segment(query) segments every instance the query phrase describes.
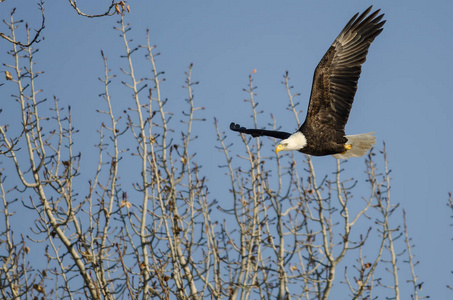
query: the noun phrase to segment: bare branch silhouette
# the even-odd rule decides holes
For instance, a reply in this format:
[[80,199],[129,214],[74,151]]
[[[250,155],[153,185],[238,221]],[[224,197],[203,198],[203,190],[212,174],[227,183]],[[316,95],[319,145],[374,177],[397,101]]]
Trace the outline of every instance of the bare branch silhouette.
[[27,37],[27,42],[25,43],[16,40],[14,33],[14,28],[19,23],[23,22],[22,20],[14,21],[13,16],[15,12],[15,9],[12,10],[10,16],[10,23],[4,22],[9,28],[12,35],[11,37],[6,35],[5,33],[0,32],[0,37],[6,40],[11,43],[24,47],[29,47],[35,43],[39,43],[39,38],[42,31],[45,27],[45,23],[44,4],[43,0],[38,3],[38,7],[41,12],[42,20],[40,28],[36,30],[34,36],[30,38],[28,27],[28,23],[26,23]]

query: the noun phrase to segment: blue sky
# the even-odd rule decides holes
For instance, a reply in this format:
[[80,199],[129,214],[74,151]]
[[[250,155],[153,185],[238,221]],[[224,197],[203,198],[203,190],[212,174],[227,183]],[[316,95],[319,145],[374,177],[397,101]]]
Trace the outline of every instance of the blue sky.
[[[145,30],[149,27],[151,40],[162,54],[158,59],[158,67],[166,72],[165,94],[170,99],[183,99],[184,73],[190,63],[194,62],[193,79],[201,83],[195,87],[195,103],[207,109],[202,113],[208,122],[196,127],[205,147],[199,149],[201,156],[210,158],[205,165],[205,171],[211,178],[218,172],[217,165],[224,162],[214,148],[215,141],[214,116],[226,131],[231,121],[247,126],[252,125],[248,108],[242,101],[248,96],[241,90],[247,86],[249,74],[255,69],[254,82],[258,87],[256,99],[264,113],[261,117],[263,127],[268,124],[271,111],[282,128],[292,131],[297,127],[290,113],[286,109],[287,99],[281,77],[288,69],[295,92],[299,92],[303,118],[308,101],[314,68],[344,25],[356,13],[364,10],[373,2],[365,1],[130,1],[131,13],[126,17],[133,29],[130,34],[137,44],[145,42]],[[381,8],[387,22],[382,33],[372,45],[360,79],[355,101],[346,130],[350,134],[376,131],[378,144],[386,141],[389,165],[392,170],[392,201],[400,204],[407,212],[409,231],[416,246],[414,252],[421,262],[416,271],[425,283],[424,291],[434,299],[445,299],[452,295],[444,286],[453,282],[451,254],[453,250],[450,210],[446,206],[449,191],[453,191],[453,134],[451,80],[453,37],[452,1],[374,1],[374,8]],[[47,97],[57,96],[63,105],[72,105],[75,124],[79,126],[86,142],[86,149],[91,149],[97,138],[93,129],[98,127],[96,110],[103,104],[98,97],[103,88],[97,78],[103,75],[102,49],[109,60],[110,68],[118,73],[123,46],[117,32],[112,29],[119,17],[87,19],[77,15],[65,1],[49,1],[45,3],[46,15],[45,40],[37,46],[41,49],[36,56],[37,68],[45,71],[40,82]],[[8,20],[10,8],[17,7],[16,18],[26,20],[34,27],[39,26],[40,14],[31,1],[19,0],[0,3],[0,17]],[[335,160],[327,157],[314,159],[318,172],[332,172]],[[363,159],[350,161],[350,168],[363,172]],[[87,12],[97,12],[91,1],[78,1],[81,7],[87,7]],[[0,90],[3,107],[14,104],[7,97],[11,95]],[[8,59],[5,52],[6,42],[0,40],[0,62]],[[264,146],[272,149],[272,141],[263,140]],[[170,101],[169,106],[176,109],[178,104]],[[234,142],[234,134],[229,133],[229,141]],[[2,116],[7,122],[11,115]]]

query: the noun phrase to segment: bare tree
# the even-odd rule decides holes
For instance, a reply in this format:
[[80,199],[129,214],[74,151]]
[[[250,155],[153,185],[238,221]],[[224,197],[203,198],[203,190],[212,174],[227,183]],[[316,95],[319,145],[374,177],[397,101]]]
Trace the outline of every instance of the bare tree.
[[[78,15],[89,18],[96,18],[115,15],[116,14],[121,14],[126,12],[130,12],[130,8],[126,1],[122,1],[116,2],[113,0],[111,2],[107,7],[105,11],[97,14],[88,14],[82,11],[75,0],[68,0],[71,7],[75,10]],[[41,13],[42,19],[40,27],[36,30],[32,38],[29,37],[26,43],[21,42],[17,40],[15,36],[10,36],[0,31],[0,37],[11,43],[25,47],[30,47],[32,44],[40,42],[40,36],[45,27],[44,1],[40,0],[37,4],[38,8]],[[13,22],[12,19],[16,9],[14,8],[11,12],[11,23],[6,23],[8,27],[16,27],[18,23],[24,22],[20,20]],[[1,0],[0,3],[4,2],[6,0]],[[13,34],[14,32],[10,28],[9,29]],[[28,28],[28,23],[26,23],[26,27]]]
[[[81,169],[82,154],[75,151],[77,129],[73,123],[70,107],[60,107],[57,97],[50,101],[43,97],[36,81],[41,72],[36,71],[29,27],[25,27],[28,37],[26,44],[16,43],[13,13],[8,28],[12,39],[6,84],[16,85],[17,93],[11,97],[21,109],[16,123],[0,125],[0,155],[4,164],[0,178],[3,227],[1,232],[0,247],[2,270],[0,281],[2,297],[15,299],[39,296],[48,298],[135,299],[198,299],[205,298],[256,299],[328,299],[335,289],[345,297],[356,299],[374,299],[377,295],[401,299],[401,265],[397,258],[407,256],[414,299],[422,299],[418,295],[421,286],[415,272],[411,243],[405,223],[401,232],[398,206],[390,198],[390,176],[385,147],[377,154],[373,151],[366,157],[364,167],[366,178],[345,178],[348,162],[336,160],[331,174],[319,175],[311,158],[297,153],[267,158],[260,139],[250,140],[244,136],[228,137],[215,120],[218,146],[225,158],[218,170],[227,180],[230,193],[224,196],[208,189],[208,182],[201,168],[202,159],[196,156],[197,137],[193,132],[194,122],[205,122],[194,100],[193,64],[186,71],[184,111],[168,112],[161,82],[165,79],[155,63],[159,55],[147,32],[144,45],[133,45],[127,36],[130,28],[122,16],[117,25],[124,46],[123,67],[117,75],[109,69],[107,56],[101,51],[104,69],[101,79],[104,109],[99,111],[104,121],[99,125],[98,162],[94,170]],[[127,108],[120,117],[114,113],[111,85],[121,85],[132,94]],[[250,75],[246,91],[255,127],[262,115],[257,111],[256,88]],[[26,209],[35,219],[27,232],[13,232],[12,219],[20,217]],[[297,106],[287,72],[282,83],[289,98],[289,109],[299,123]],[[145,57],[147,64],[147,77],[140,77],[134,66]],[[32,264],[30,255],[46,257],[46,263]],[[128,164],[134,166],[134,174],[129,174]],[[218,196],[229,201],[217,202]],[[243,150],[239,154],[238,140]],[[271,118],[274,129],[277,123]]]
[[[451,210],[453,213],[453,200],[451,192],[447,195],[449,196],[447,205]],[[453,287],[451,285],[447,285],[447,288],[452,291],[453,291]],[[450,225],[453,226],[453,224]],[[453,271],[452,272],[453,274]]]

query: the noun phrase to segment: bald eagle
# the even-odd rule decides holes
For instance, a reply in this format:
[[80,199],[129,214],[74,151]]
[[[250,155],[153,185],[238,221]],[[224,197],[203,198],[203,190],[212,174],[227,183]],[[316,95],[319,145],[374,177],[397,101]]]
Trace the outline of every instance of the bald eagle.
[[362,156],[376,143],[374,133],[345,136],[345,126],[347,122],[357,88],[357,83],[361,73],[361,66],[365,61],[370,45],[377,36],[382,32],[385,21],[381,21],[384,14],[379,15],[380,9],[368,15],[373,7],[371,6],[359,16],[359,12],[353,16],[332,44],[315,69],[310,100],[305,121],[298,131],[292,134],[286,132],[257,129],[248,129],[234,123],[230,123],[230,129],[237,132],[248,134],[254,137],[267,136],[283,139],[276,148],[276,152],[296,150],[306,154],[317,156],[331,155],[337,158],[343,159]]

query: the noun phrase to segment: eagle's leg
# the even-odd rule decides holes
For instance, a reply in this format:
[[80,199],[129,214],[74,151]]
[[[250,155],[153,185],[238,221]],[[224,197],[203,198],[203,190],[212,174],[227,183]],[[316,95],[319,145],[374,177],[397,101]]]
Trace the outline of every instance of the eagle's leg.
[[352,145],[348,144],[345,144],[344,147],[345,151],[340,154],[345,154],[347,151],[352,149]]

